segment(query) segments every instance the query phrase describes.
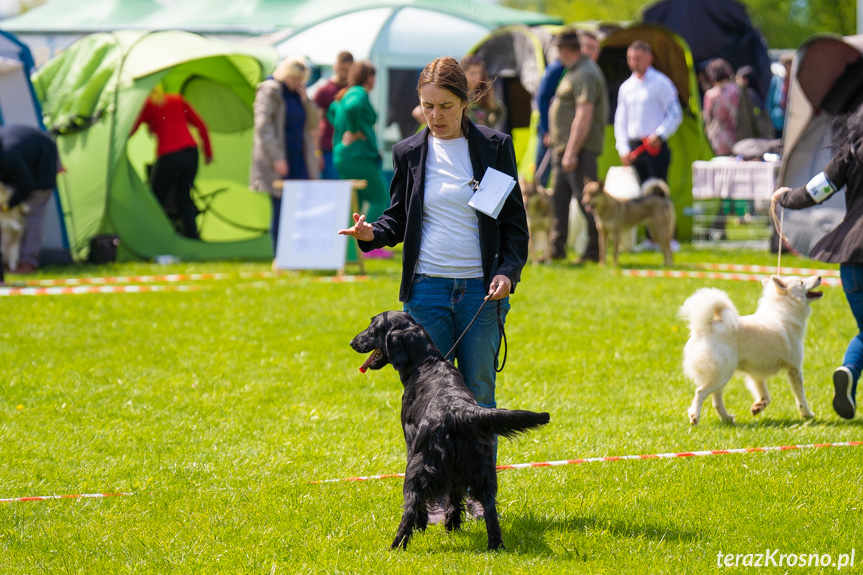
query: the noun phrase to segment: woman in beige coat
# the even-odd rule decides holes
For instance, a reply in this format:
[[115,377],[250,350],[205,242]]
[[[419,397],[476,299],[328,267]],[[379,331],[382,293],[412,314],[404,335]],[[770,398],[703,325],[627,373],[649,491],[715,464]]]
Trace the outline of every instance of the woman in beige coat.
[[250,179],[250,187],[254,190],[269,193],[272,201],[272,217],[270,230],[274,254],[277,245],[281,206],[281,189],[274,186],[274,181],[290,179],[296,180],[317,179],[319,175],[319,166],[316,158],[315,139],[319,118],[316,108],[306,95],[305,86],[310,72],[303,59],[298,57],[287,57],[278,65],[272,76],[258,85],[254,105],[254,140]]

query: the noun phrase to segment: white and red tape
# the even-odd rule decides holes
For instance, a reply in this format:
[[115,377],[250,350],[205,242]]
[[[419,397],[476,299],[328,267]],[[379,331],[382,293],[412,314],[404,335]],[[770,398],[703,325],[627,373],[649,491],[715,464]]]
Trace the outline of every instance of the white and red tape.
[[165,292],[170,291],[182,292],[199,291],[198,286],[182,285],[104,285],[100,286],[88,285],[78,285],[80,286],[50,287],[0,287],[0,297],[23,296],[66,295],[121,293]]
[[[722,280],[745,281],[755,281],[760,282],[769,276],[756,273],[741,273],[710,271],[663,270],[643,269],[620,269],[619,273],[624,276],[631,277],[668,278],[707,279]],[[826,277],[822,276],[822,285],[829,286],[840,286],[841,282],[838,277]],[[817,273],[802,275],[814,275],[823,270],[809,270]]]
[[[496,466],[498,471],[504,470],[563,466],[589,463],[634,460],[663,459],[698,457],[733,454],[775,452],[834,447],[863,446],[863,441],[852,441],[848,442],[821,443],[767,447],[742,448],[651,454],[598,457],[503,465]],[[355,482],[400,477],[404,477],[404,473],[395,473],[391,474],[314,481],[310,483],[316,484],[342,482]]]
[[20,502],[41,501],[63,499],[103,498],[113,497],[132,496],[134,493],[96,493],[94,494],[83,494],[61,495],[37,496],[26,497],[8,498],[0,499],[0,503]]

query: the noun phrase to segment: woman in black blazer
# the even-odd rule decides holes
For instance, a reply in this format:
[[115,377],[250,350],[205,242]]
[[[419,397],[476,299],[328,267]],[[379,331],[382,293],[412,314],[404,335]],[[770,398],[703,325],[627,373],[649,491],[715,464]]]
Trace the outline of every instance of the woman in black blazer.
[[[355,237],[363,252],[404,242],[402,277],[399,298],[406,310],[427,330],[440,351],[447,354],[486,299],[495,300],[499,305],[487,305],[455,349],[454,360],[480,405],[495,408],[494,388],[496,359],[501,339],[498,316],[502,325],[509,309],[509,295],[514,292],[527,259],[528,241],[527,220],[519,185],[513,145],[510,136],[471,122],[465,114],[470,102],[466,76],[457,61],[449,57],[433,60],[421,73],[418,84],[420,103],[427,127],[419,133],[399,142],[393,149],[394,176],[390,187],[391,205],[376,222],[368,223],[363,215],[353,214],[355,225],[338,233]],[[475,182],[482,180],[487,168],[495,168],[517,181],[495,219],[468,206]]]

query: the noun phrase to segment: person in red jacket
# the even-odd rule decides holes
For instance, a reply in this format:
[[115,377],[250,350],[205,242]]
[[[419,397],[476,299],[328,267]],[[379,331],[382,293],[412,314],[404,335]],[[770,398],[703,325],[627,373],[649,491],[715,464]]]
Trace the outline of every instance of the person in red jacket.
[[182,235],[195,239],[199,237],[196,222],[198,211],[191,197],[191,191],[198,168],[198,144],[190,132],[188,125],[192,125],[197,129],[204,152],[205,163],[210,164],[213,156],[207,128],[204,122],[189,103],[179,94],[165,93],[161,85],[157,85],[150,94],[139,117],[132,130],[133,135],[142,123],[148,125],[150,132],[157,138],[157,159],[150,176],[151,188],[170,219],[180,219],[182,226]]

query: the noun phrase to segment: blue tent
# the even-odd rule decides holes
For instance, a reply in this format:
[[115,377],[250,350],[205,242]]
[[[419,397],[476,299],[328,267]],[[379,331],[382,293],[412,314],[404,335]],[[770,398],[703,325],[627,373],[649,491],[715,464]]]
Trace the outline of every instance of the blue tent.
[[[45,129],[42,122],[42,111],[30,79],[35,68],[30,49],[9,32],[0,31],[0,124],[21,124]],[[50,261],[68,261],[68,244],[59,209],[56,193],[47,207],[43,241],[43,259]]]

